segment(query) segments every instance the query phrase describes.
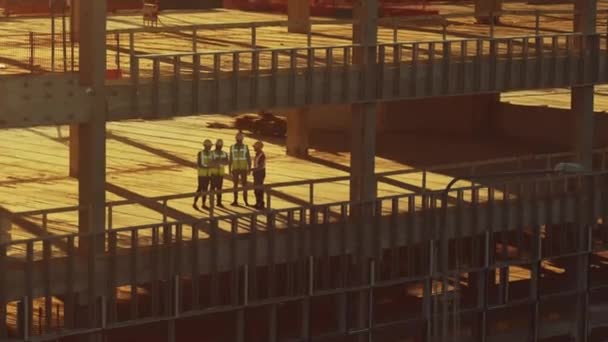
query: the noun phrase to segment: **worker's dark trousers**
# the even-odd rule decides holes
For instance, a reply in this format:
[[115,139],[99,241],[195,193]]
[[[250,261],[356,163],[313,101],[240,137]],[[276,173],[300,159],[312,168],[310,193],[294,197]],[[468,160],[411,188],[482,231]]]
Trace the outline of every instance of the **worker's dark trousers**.
[[[238,188],[239,184],[244,188],[247,184],[247,171],[245,170],[234,170],[232,171],[233,183],[233,188],[235,189],[234,194],[234,203],[238,202],[238,191],[235,190]],[[244,202],[247,204],[248,202],[247,190],[244,190],[243,195]]]
[[[264,185],[264,182],[266,174],[265,168],[261,170],[255,171],[253,173],[254,182],[254,186],[259,186]],[[253,191],[255,192],[256,202],[256,206],[263,207],[264,205],[264,191],[262,188],[258,189],[257,188]]]
[[[211,181],[211,177],[205,176],[199,176],[198,179],[198,186],[196,191],[197,193],[194,200],[194,203],[196,203],[201,195],[201,192],[205,192],[209,191],[210,181]],[[203,204],[205,203],[206,199],[206,195],[202,195],[202,200]]]
[[[211,181],[211,190],[214,191],[221,191],[223,187],[223,176],[212,176]],[[222,196],[221,192],[216,194],[217,200],[217,205],[221,204],[222,200]]]

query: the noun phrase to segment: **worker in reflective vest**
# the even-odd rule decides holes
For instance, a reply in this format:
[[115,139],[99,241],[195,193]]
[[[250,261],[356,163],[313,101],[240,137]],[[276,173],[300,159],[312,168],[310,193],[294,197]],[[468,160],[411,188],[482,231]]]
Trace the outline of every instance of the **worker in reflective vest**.
[[[222,150],[223,146],[223,140],[219,138],[216,142],[216,147],[212,154],[212,161],[213,167],[211,173],[211,187],[212,191],[221,191],[223,187],[223,180],[225,173],[225,167],[229,162],[229,158],[227,153]],[[223,208],[222,199],[222,194],[217,192],[216,196],[217,200],[216,205],[219,207]]]
[[193,207],[198,210],[197,203],[199,197],[202,197],[202,208],[207,210],[206,199],[206,192],[208,192],[211,178],[212,151],[211,152],[212,142],[208,139],[206,139],[203,144],[204,146],[203,150],[198,152],[197,158],[198,176],[198,185],[195,196],[194,200]]
[[254,181],[256,202],[255,207],[257,209],[264,209],[265,206],[264,201],[264,191],[263,187],[266,174],[266,157],[263,151],[263,144],[261,141],[257,141],[254,145],[255,155],[254,160],[254,164],[252,169],[253,177]]
[[[236,136],[236,143],[230,147],[229,170],[233,178],[234,194],[234,199],[232,203],[233,206],[238,206],[238,192],[237,190],[239,183],[244,187],[247,185],[247,174],[249,173],[251,166],[251,160],[248,146],[243,143],[244,136],[242,132],[238,132]],[[248,207],[247,190],[244,190],[243,195],[244,202]]]

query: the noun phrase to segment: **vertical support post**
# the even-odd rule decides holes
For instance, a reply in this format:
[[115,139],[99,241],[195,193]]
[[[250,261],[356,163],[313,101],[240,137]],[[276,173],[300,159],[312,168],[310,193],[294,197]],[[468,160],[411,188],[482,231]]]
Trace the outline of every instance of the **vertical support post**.
[[135,53],[135,33],[133,32],[129,32],[129,55],[134,55]]
[[[0,339],[5,339],[8,337],[7,320],[7,305],[6,296],[6,277],[2,277],[0,280]],[[4,244],[10,241],[4,232],[5,230],[3,226],[4,222],[3,223],[4,218],[0,215],[0,269],[6,269],[7,265],[6,263],[7,259],[7,246]]]
[[377,187],[375,179],[375,156],[377,105],[374,102],[369,104],[353,105],[351,119],[351,159],[350,200],[353,202],[365,202],[373,200],[376,196]]
[[[79,233],[92,235],[79,241],[79,253],[87,258],[87,272],[88,282],[86,302],[87,307],[85,319],[81,328],[93,328],[98,326],[99,321],[99,302],[96,289],[100,281],[99,274],[96,270],[96,255],[104,252],[105,244],[104,232],[106,219],[105,206],[106,122],[107,110],[105,81],[106,59],[106,1],[90,1],[80,0],[78,4],[79,29],[80,47],[79,51],[80,85],[88,89],[88,98],[84,109],[89,111],[89,121],[79,124],[71,141],[71,148],[78,148],[74,155],[76,160],[72,160],[78,165],[79,217]],[[92,333],[90,341],[96,340],[97,335]]]
[[309,30],[307,33],[307,47],[309,47],[309,49],[312,45],[312,30]]
[[[363,103],[352,105],[351,124],[351,152],[350,199],[354,208],[351,212],[359,227],[358,240],[360,244],[356,258],[358,273],[361,284],[365,284],[369,279],[369,266],[368,261],[372,256],[371,244],[374,239],[366,237],[370,231],[373,212],[373,200],[376,196],[377,185],[375,179],[375,149],[377,114],[378,106],[373,99]],[[353,64],[358,65],[363,81],[360,91],[361,98],[367,99],[376,94],[377,88],[376,77],[376,53],[378,22],[378,0],[360,0],[353,5],[354,20],[353,25],[353,44],[357,45],[353,52]],[[369,299],[366,291],[360,291],[357,295],[355,310],[355,324],[358,329],[367,329],[369,321]],[[369,341],[368,335],[360,334],[356,341]]]
[[119,70],[121,69],[120,50],[120,33],[115,33],[116,52],[116,57],[115,55],[116,60],[115,61],[117,70]]
[[[581,86],[573,86],[571,92],[571,111],[574,124],[575,134],[573,135],[575,140],[573,145],[578,162],[587,169],[591,169],[592,165],[592,157],[594,125],[594,85],[583,85]],[[574,31],[582,33],[581,41],[577,45],[577,49],[583,49],[584,43],[589,35],[595,34],[596,26],[597,0],[575,0]],[[590,66],[585,63],[583,65],[583,72]],[[583,51],[582,56],[590,51]]]
[[257,39],[257,31],[255,23],[252,23],[251,30],[251,47],[252,49],[256,49]]
[[393,43],[397,43],[398,41],[398,25],[396,19],[393,18],[392,22],[393,28]]
[[80,15],[79,17],[80,9],[80,4],[81,0],[72,0],[70,6],[70,37],[73,47],[73,44],[79,41],[80,21]]
[[475,0],[474,3],[475,7],[474,11],[477,22],[481,24],[490,24],[492,25],[499,21],[499,16],[495,13],[502,11],[502,0]]
[[[83,38],[80,47],[79,61],[80,69],[80,81],[81,85],[90,89],[89,101],[87,110],[91,111],[90,121],[79,125],[76,133],[77,145],[79,188],[79,204],[82,209],[79,216],[79,233],[103,232],[105,224],[105,133],[106,106],[105,91],[106,46],[106,1],[80,1],[80,22],[85,24],[80,29],[80,33]],[[92,252],[103,251],[103,241],[99,240]],[[85,245],[81,243],[81,248]]]
[[34,71],[35,50],[34,32],[29,32],[29,36],[30,56],[29,62],[30,68],[30,72],[33,73]]
[[[375,153],[377,110],[377,104],[373,102],[357,104],[352,106],[351,125],[351,164],[350,199],[354,202],[372,201],[376,196],[376,183],[373,179],[375,175],[375,165],[374,161]],[[353,26],[353,43],[361,46],[354,50],[353,62],[359,66],[366,76],[363,92],[364,98],[375,93],[376,82],[374,81],[376,58],[378,4],[378,0],[363,0],[356,3],[353,9],[355,20]]]
[[576,256],[575,268],[571,271],[575,272],[577,297],[575,306],[576,314],[576,333],[574,334],[576,342],[584,342],[589,341],[589,300],[590,280],[588,274],[590,270],[590,255],[592,251],[593,240],[592,233],[592,227],[590,223],[594,221],[593,208],[593,189],[595,185],[593,181],[593,176],[585,176],[576,179],[577,185],[575,201],[575,221],[577,232],[577,250],[580,254]]
[[197,48],[198,42],[198,34],[197,29],[193,29],[192,34],[192,51],[195,53],[199,52],[198,51],[198,46]]
[[55,39],[56,31],[55,22],[54,5],[52,1],[51,3],[50,9],[51,29],[51,72],[55,72],[55,43],[56,43]]
[[67,72],[67,44],[66,25],[66,17],[65,13],[66,11],[65,6],[65,2],[62,6],[62,39],[63,69],[64,72]]
[[535,12],[535,35],[538,36],[540,35],[540,11],[537,9]]
[[310,14],[310,6],[309,1],[295,0],[288,0],[287,4],[288,20],[288,32],[293,33],[308,33],[311,31]]
[[309,115],[307,107],[297,108],[287,114],[287,154],[296,157],[304,157],[308,156],[309,138],[308,119]]

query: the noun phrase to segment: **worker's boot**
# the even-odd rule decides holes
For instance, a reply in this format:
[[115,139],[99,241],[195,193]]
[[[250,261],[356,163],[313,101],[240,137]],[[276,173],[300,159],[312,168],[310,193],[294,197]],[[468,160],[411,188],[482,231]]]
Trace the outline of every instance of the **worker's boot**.
[[206,199],[204,196],[202,199],[202,208],[204,209],[208,209],[208,207],[206,203]]

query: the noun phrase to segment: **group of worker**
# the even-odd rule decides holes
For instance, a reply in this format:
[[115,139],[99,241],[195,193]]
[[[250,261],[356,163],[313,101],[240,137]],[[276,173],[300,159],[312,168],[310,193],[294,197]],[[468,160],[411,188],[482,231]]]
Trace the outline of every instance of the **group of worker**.
[[[236,134],[236,142],[230,148],[229,153],[223,152],[223,139],[217,139],[214,150],[212,150],[213,145],[210,139],[206,139],[203,143],[203,149],[199,151],[197,157],[198,179],[198,185],[194,200],[193,207],[198,210],[198,199],[202,197],[202,209],[208,209],[206,200],[208,191],[216,191],[216,206],[223,209],[222,198],[223,181],[225,176],[225,167],[228,166],[230,174],[232,178],[234,189],[234,198],[232,204],[234,206],[238,206],[238,188],[240,184],[243,188],[243,198],[245,206],[250,206],[248,200],[247,187],[247,178],[249,174],[253,174],[254,181],[256,202],[253,207],[260,210],[265,208],[263,187],[266,174],[266,159],[263,149],[263,143],[257,140],[254,145],[255,155],[252,160],[249,148],[243,141],[245,137],[241,131]],[[214,201],[211,196],[210,201]]]

